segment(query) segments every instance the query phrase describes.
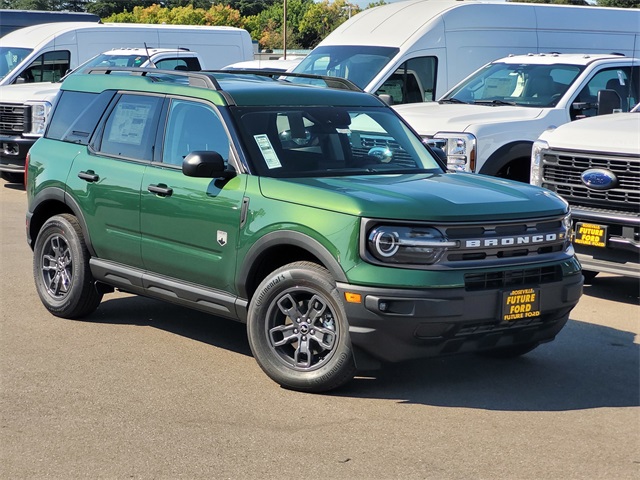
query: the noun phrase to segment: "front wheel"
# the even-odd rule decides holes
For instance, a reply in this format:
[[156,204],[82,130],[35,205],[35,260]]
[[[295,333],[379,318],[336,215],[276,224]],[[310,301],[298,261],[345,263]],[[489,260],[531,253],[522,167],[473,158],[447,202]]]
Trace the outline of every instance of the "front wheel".
[[333,279],[327,270],[315,264],[307,262],[297,262],[285,266],[275,271],[262,281],[254,294],[249,307],[247,327],[250,346],[256,361],[267,375],[285,388],[309,392],[321,392],[335,389],[351,380],[356,371],[348,330],[348,324],[342,301]]
[[90,271],[89,264],[90,255],[87,249],[81,229],[77,220],[73,215],[63,214],[54,216],[47,220],[38,234],[34,247],[34,256],[33,273],[38,294],[45,307],[54,315],[65,318],[80,318],[93,312],[97,308],[103,296],[96,288]]

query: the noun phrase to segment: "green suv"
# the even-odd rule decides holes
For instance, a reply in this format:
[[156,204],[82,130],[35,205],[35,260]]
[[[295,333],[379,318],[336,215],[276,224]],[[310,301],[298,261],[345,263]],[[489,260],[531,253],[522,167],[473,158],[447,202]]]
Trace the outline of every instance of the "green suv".
[[39,297],[52,314],[67,318],[84,317],[97,309],[104,294],[116,289],[159,299],[246,323],[252,354],[266,374],[286,388],[314,392],[327,391],[348,382],[357,371],[377,368],[380,363],[471,351],[504,358],[520,355],[557,336],[582,293],[583,276],[570,242],[569,206],[553,193],[534,186],[478,175],[447,172],[441,161],[390,107],[344,80],[323,77],[326,86],[296,84],[256,72],[182,72],[97,69],[65,80],[44,136],[30,150],[27,172],[27,238],[34,252],[34,278]]

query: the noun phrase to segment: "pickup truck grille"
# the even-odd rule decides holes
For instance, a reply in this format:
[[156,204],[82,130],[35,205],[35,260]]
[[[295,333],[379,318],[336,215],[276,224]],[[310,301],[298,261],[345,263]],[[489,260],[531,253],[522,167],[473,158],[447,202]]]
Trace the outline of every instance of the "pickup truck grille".
[[[632,156],[598,155],[585,152],[575,152],[546,150],[542,159],[542,185],[560,195],[571,204],[577,206],[603,208],[614,212],[637,213],[640,202],[640,159]],[[604,190],[596,190],[588,188],[582,181],[581,176],[584,171],[595,168],[608,170],[617,176],[618,182],[614,188]]]
[[0,103],[0,134],[11,135],[21,134],[24,130],[27,111],[27,107],[23,105],[14,104]]

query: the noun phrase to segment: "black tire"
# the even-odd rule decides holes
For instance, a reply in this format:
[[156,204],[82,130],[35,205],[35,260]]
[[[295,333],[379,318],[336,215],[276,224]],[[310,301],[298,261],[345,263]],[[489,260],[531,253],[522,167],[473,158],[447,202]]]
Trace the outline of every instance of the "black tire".
[[598,274],[600,272],[587,270],[582,270],[582,273],[584,277],[584,282],[588,284],[592,283],[595,278]]
[[91,274],[89,264],[90,255],[87,249],[79,223],[73,215],[63,214],[54,216],[47,220],[38,234],[34,248],[34,254],[33,273],[37,291],[45,307],[53,314],[60,317],[72,319],[83,317],[93,312],[98,307],[103,295],[96,289],[94,280]]
[[285,388],[308,392],[322,392],[334,389],[352,380],[356,370],[348,329],[348,323],[342,301],[333,279],[327,270],[313,263],[296,261],[275,271],[262,281],[254,294],[249,307],[247,327],[250,346],[256,361],[268,376]]
[[527,344],[522,344],[505,347],[501,347],[495,349],[478,352],[478,354],[485,357],[501,359],[506,359],[515,358],[523,355],[528,353],[538,347],[540,345],[537,343],[525,343]]
[[4,172],[0,172],[0,176],[8,182],[11,183],[23,184],[24,182],[24,174],[22,173]]

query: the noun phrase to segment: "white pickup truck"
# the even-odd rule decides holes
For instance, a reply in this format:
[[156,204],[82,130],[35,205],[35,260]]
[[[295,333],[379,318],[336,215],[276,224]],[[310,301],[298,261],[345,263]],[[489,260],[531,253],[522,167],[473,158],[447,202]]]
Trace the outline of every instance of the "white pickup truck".
[[437,102],[400,105],[394,107],[424,139],[446,151],[449,168],[456,170],[479,173],[529,182],[531,147],[542,131],[582,118],[618,111],[626,112],[638,102],[640,93],[640,59],[614,54],[607,55],[585,54],[530,54],[505,57],[487,64],[454,87]]
[[[7,180],[13,182],[22,182],[23,178],[26,153],[36,140],[43,134],[49,112],[62,82],[37,82],[1,86],[0,105],[0,174]],[[107,51],[92,58],[73,71],[82,71],[92,67],[153,67],[170,70],[198,71],[202,69],[202,62],[198,53],[184,49],[152,48],[121,48]]]
[[531,164],[531,183],[551,190],[561,195],[571,206],[574,234],[573,243],[586,279],[590,280],[599,272],[604,272],[640,278],[640,105],[630,113],[619,113],[580,120],[544,132],[533,146]]

